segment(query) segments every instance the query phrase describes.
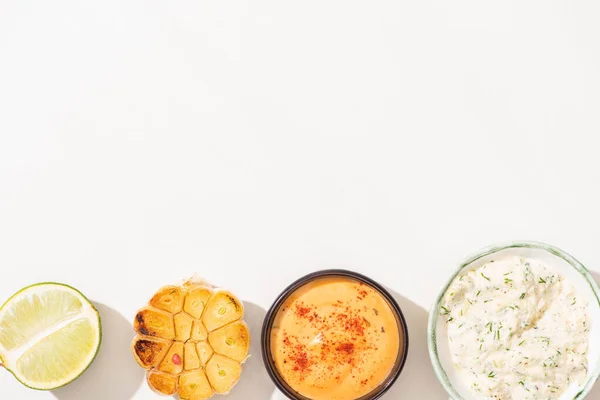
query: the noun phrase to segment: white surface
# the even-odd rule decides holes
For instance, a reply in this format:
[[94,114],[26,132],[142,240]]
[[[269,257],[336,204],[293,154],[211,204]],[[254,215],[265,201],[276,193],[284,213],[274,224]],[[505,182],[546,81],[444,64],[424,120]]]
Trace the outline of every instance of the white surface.
[[[458,260],[487,244],[514,239],[542,240],[563,248],[600,273],[600,205],[598,144],[600,97],[600,3],[592,1],[435,1],[329,2],[145,1],[60,2],[8,0],[0,3],[0,233],[1,299],[32,282],[51,280],[72,284],[98,303],[104,319],[105,341],[99,359],[79,381],[54,393],[30,392],[0,370],[2,399],[106,400],[155,399],[129,355],[130,322],[137,308],[161,285],[199,272],[216,284],[230,287],[246,302],[255,341],[254,356],[230,399],[269,399],[274,390],[262,367],[258,351],[258,335],[264,311],[288,282],[319,268],[346,267],[366,274],[393,289],[408,316],[412,350],[405,371],[386,399],[433,400],[446,398],[431,369],[426,350],[426,311]],[[600,399],[599,388],[589,398]]]

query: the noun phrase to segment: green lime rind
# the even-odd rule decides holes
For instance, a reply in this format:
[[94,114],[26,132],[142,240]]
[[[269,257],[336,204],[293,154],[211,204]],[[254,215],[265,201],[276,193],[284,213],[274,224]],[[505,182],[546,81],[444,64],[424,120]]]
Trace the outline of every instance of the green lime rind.
[[[25,291],[34,287],[45,286],[61,286],[71,290],[80,295],[82,299],[89,305],[97,316],[98,328],[98,340],[97,345],[94,351],[94,354],[87,365],[82,369],[80,373],[71,379],[54,387],[46,388],[40,388],[29,385],[21,379],[19,378],[18,374],[13,371],[4,365],[3,365],[5,369],[13,375],[15,379],[25,386],[31,389],[41,391],[48,391],[57,389],[65,386],[76,380],[89,368],[96,358],[98,354],[102,341],[102,327],[100,314],[92,302],[81,292],[77,289],[69,285],[57,282],[48,282],[42,282],[30,285],[23,288],[14,294],[8,299],[4,303],[0,308],[0,314],[7,305],[15,298]],[[0,362],[4,364],[3,357],[0,353]]]

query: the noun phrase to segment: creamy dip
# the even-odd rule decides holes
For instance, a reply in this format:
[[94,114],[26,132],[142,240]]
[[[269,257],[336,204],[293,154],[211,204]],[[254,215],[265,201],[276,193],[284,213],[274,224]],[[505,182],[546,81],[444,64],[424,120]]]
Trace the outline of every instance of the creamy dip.
[[276,316],[271,333],[271,352],[277,369],[285,381],[297,392],[313,400],[354,400],[369,393],[385,380],[395,364],[401,347],[397,318],[386,300],[373,288],[353,279],[339,277],[319,279],[306,284],[292,294],[285,302]]
[[456,278],[446,292],[439,314],[446,322],[450,352],[456,367],[469,388],[484,399],[504,400],[519,399],[557,399],[572,384],[581,384],[586,377],[588,365],[587,356],[590,326],[587,302],[564,277],[553,271],[541,261],[529,258],[511,257],[491,261]]

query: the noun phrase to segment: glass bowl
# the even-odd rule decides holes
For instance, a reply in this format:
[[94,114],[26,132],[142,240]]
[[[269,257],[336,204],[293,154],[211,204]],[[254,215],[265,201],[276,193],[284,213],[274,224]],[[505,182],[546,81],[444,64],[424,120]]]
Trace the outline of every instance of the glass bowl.
[[453,400],[476,400],[480,398],[468,389],[456,371],[450,355],[444,323],[439,311],[445,294],[452,282],[460,275],[467,271],[481,266],[498,255],[530,257],[539,259],[545,262],[568,279],[581,295],[585,295],[589,303],[589,314],[593,325],[590,335],[588,355],[588,374],[584,382],[580,385],[573,384],[559,399],[564,400],[582,400],[589,392],[600,374],[600,290],[596,282],[584,266],[569,254],[553,246],[543,243],[531,241],[517,241],[487,247],[468,257],[460,263],[457,269],[444,285],[438,296],[430,313],[428,327],[428,344],[430,357],[436,376],[444,388]]

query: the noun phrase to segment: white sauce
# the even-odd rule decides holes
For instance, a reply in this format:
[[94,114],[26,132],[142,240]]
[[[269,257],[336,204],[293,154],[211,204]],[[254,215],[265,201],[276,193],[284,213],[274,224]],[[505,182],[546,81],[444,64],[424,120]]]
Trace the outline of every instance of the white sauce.
[[450,351],[455,365],[469,388],[484,399],[518,400],[557,399],[572,383],[581,384],[586,377],[588,365],[587,356],[590,326],[587,301],[562,277],[539,260],[516,257],[509,257],[492,261],[455,279],[445,294],[440,314],[446,322]]

